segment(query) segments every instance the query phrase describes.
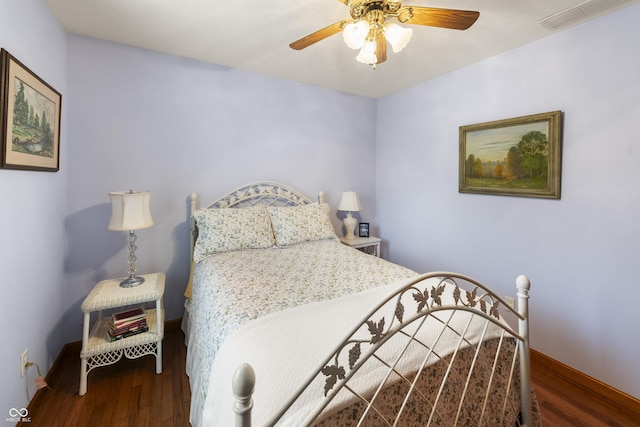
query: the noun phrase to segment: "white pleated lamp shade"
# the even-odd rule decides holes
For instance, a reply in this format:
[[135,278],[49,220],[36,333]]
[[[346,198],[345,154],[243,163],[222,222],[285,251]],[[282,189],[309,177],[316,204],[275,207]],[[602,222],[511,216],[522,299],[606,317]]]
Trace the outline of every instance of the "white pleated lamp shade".
[[150,205],[150,191],[130,191],[114,192],[108,193],[111,201],[112,211],[108,229],[115,231],[127,231],[147,228],[153,226],[154,222],[151,216]]
[[361,208],[357,193],[354,191],[345,191],[342,195],[338,208],[338,210],[351,212],[355,212],[360,211]]

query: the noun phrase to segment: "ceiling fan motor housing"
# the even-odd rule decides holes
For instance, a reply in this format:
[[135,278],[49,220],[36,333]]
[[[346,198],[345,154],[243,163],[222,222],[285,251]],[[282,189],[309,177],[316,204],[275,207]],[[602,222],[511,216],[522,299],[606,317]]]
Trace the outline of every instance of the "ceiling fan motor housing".
[[364,18],[372,11],[381,11],[375,15],[380,15],[386,18],[386,15],[395,16],[401,7],[401,2],[397,1],[379,0],[364,0],[362,1],[357,1],[349,3],[350,7],[350,13],[353,19],[356,20]]

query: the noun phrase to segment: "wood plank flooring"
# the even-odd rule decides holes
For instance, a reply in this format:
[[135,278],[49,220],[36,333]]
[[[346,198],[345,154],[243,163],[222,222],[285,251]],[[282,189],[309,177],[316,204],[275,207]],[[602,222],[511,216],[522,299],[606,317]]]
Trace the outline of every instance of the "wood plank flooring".
[[184,343],[184,336],[177,322],[169,322],[165,329],[165,337],[163,343],[163,372],[159,375],[155,373],[155,358],[151,355],[133,360],[124,358],[114,365],[97,368],[89,373],[87,393],[83,396],[78,396],[80,364],[79,354],[80,346],[62,359],[52,378],[47,378],[50,388],[40,391],[29,407],[30,422],[21,425],[32,427],[54,427],[147,426],[151,427],[162,426],[189,426],[190,387],[185,372],[186,349]]
[[[79,346],[63,357],[47,379],[51,388],[38,392],[29,407],[30,422],[21,425],[33,427],[44,426],[48,427],[165,426],[178,427],[189,426],[190,389],[185,370],[186,350],[184,344],[184,337],[176,322],[169,322],[165,329],[163,371],[160,375],[155,374],[155,358],[148,356],[135,360],[124,359],[114,365],[96,369],[89,374],[87,395],[78,396],[80,363],[79,358]],[[532,378],[539,402],[544,425],[552,427],[575,426],[604,426],[625,427],[640,426],[640,413],[613,405],[586,391],[532,360]]]
[[536,358],[531,357],[531,376],[538,401],[544,426],[574,426],[597,427],[611,426],[618,427],[629,427],[640,426],[640,412],[638,412],[639,404],[637,400],[628,407],[620,406],[608,399],[604,399],[581,386],[554,372],[542,363],[537,363]]

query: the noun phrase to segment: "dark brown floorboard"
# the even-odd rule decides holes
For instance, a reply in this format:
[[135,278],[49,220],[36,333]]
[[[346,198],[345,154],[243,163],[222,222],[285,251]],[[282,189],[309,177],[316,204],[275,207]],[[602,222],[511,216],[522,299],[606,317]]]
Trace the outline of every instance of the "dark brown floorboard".
[[531,377],[540,407],[543,425],[554,427],[571,426],[600,427],[608,426],[621,427],[629,427],[640,426],[640,414],[617,406],[609,401],[576,385],[533,361],[531,367]]

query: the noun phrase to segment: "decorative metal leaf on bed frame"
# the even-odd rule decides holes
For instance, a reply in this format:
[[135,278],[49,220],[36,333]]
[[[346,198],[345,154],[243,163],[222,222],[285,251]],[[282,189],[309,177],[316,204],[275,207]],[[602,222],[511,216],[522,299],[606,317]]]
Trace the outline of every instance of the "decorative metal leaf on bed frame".
[[[460,298],[461,290],[454,278],[446,276],[442,278],[439,284],[430,288],[424,288],[421,292],[416,286],[411,286],[400,291],[397,297],[394,317],[401,323],[403,322],[405,309],[402,298],[406,292],[413,291],[413,299],[417,304],[416,313],[424,312],[425,315],[435,307],[448,308],[442,304],[441,298],[446,289],[445,283],[449,283],[455,286],[453,292],[455,306],[461,306],[472,308],[479,304],[481,313],[500,319],[499,309],[500,301],[496,296],[488,292],[478,295],[478,285],[470,292],[466,290],[466,304]],[[325,396],[333,389],[338,379],[345,380],[345,368],[338,363],[341,354],[345,347],[350,346],[348,364],[349,369],[352,370],[361,356],[361,343],[368,343],[372,345],[382,342],[394,325],[393,320],[385,330],[385,318],[383,317],[377,322],[369,318],[365,323],[371,336],[370,340],[355,340],[346,342],[333,356],[335,364],[325,366],[321,373],[327,376],[325,386]],[[490,300],[490,309],[487,310],[487,299]]]

